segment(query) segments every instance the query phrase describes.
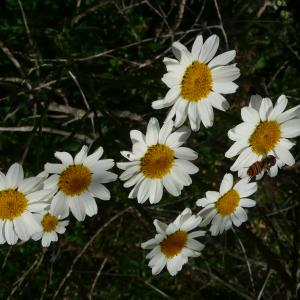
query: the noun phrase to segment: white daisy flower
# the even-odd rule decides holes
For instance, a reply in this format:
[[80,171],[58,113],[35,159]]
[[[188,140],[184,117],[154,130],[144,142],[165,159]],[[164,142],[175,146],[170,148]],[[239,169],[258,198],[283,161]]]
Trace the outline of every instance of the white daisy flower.
[[198,226],[202,220],[200,216],[193,215],[190,209],[186,208],[174,221],[168,225],[158,220],[153,220],[157,231],[155,237],[141,244],[141,247],[145,249],[152,249],[145,258],[150,260],[148,265],[152,268],[152,274],[155,275],[159,274],[166,264],[169,272],[172,276],[176,275],[182,268],[183,265],[188,262],[188,257],[196,257],[200,255],[200,252],[205,246],[194,238],[196,238],[205,235],[205,231],[196,231],[190,232]]
[[43,178],[36,177],[32,177],[24,179],[24,175],[22,166],[16,162],[9,169],[6,175],[0,172],[0,245],[6,242],[11,245],[12,245],[17,243],[18,239],[26,241],[31,237],[31,235],[41,230],[41,227],[34,217],[34,213],[42,212],[49,204],[50,191],[44,190],[39,190],[40,183]]
[[38,222],[42,227],[42,230],[32,235],[32,239],[36,241],[42,239],[41,243],[43,247],[47,247],[52,243],[50,242],[54,242],[58,241],[58,233],[62,234],[66,231],[66,227],[69,223],[69,221],[67,220],[61,220],[64,219],[60,216],[50,211],[45,211],[41,214],[37,214],[35,217]]
[[122,151],[121,154],[130,161],[117,163],[118,168],[125,170],[119,178],[125,182],[123,186],[127,188],[134,186],[129,195],[129,198],[137,198],[139,203],[144,203],[148,198],[151,204],[157,203],[161,200],[163,193],[163,187],[174,196],[179,196],[184,186],[189,186],[192,182],[190,175],[197,173],[199,169],[189,160],[194,160],[198,157],[197,153],[189,148],[181,147],[190,135],[190,131],[187,127],[183,127],[172,133],[173,125],[173,121],[166,122],[160,130],[157,118],[151,118],[148,124],[146,135],[136,130],[132,130],[130,134],[133,145],[132,152]]
[[[241,115],[244,122],[229,130],[228,134],[229,138],[235,142],[224,155],[229,158],[239,155],[232,167],[230,171],[239,171],[239,177],[247,176],[247,169],[254,163],[261,160],[270,154],[276,158],[276,164],[268,170],[271,177],[276,176],[279,168],[286,164],[290,166],[294,164],[295,160],[293,156],[289,151],[295,144],[288,139],[300,136],[300,105],[285,111],[288,101],[285,95],[281,95],[274,106],[269,98],[262,98],[259,94],[251,97],[249,106],[242,108]],[[259,179],[263,176],[264,171],[256,177]]]
[[236,64],[226,65],[235,58],[236,53],[235,50],[225,52],[215,57],[219,44],[219,39],[217,35],[211,35],[203,44],[203,38],[200,34],[195,41],[190,52],[180,42],[176,42],[171,46],[176,59],[170,58],[163,58],[168,72],[163,76],[162,81],[170,88],[164,99],[157,100],[152,103],[153,109],[159,109],[172,106],[165,121],[171,120],[175,115],[175,127],[181,126],[185,121],[188,116],[191,127],[193,131],[199,130],[201,121],[205,127],[212,127],[214,119],[213,107],[220,110],[225,111],[229,108],[229,104],[222,94],[230,94],[235,92],[238,87],[233,81],[240,76],[240,72]]
[[114,165],[113,159],[106,159],[100,160],[103,153],[103,148],[99,147],[93,154],[87,156],[88,150],[88,146],[83,146],[79,153],[73,158],[68,152],[56,152],[55,156],[63,163],[59,164],[45,163],[45,171],[52,174],[44,183],[44,188],[53,190],[54,196],[51,205],[51,211],[55,214],[64,217],[68,216],[70,210],[77,220],[83,221],[86,215],[91,216],[97,214],[98,209],[94,197],[106,200],[110,200],[110,191],[102,184],[117,180],[117,175],[109,171]]
[[221,184],[219,192],[211,191],[206,192],[206,198],[198,199],[196,203],[199,206],[204,208],[199,213],[203,218],[202,226],[206,226],[211,222],[210,232],[214,236],[222,233],[231,228],[233,223],[237,227],[239,226],[248,219],[247,214],[243,207],[252,207],[256,205],[256,203],[253,199],[246,198],[256,192],[257,188],[257,182],[249,182],[250,178],[246,178],[239,180],[233,187],[233,176],[228,172],[224,177]]

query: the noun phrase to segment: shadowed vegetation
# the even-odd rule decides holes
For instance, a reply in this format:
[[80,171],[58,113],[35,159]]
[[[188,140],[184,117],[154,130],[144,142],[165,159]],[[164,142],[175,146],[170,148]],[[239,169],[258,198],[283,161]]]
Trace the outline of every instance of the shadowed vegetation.
[[58,151],[78,152],[83,144],[89,144],[93,150],[100,145],[104,147],[104,157],[121,161],[120,150],[130,150],[129,130],[137,128],[145,133],[148,119],[155,115],[162,123],[168,109],[153,111],[151,102],[164,96],[167,89],[160,79],[166,70],[162,62],[164,56],[173,57],[170,50],[173,41],[178,40],[190,47],[199,32],[206,37],[215,32],[221,39],[220,52],[230,49],[237,49],[236,61],[241,71],[238,93],[227,96],[232,108],[227,112],[215,111],[214,127],[207,129],[203,127],[189,139],[188,146],[200,154],[196,163],[201,171],[192,177],[193,183],[177,198],[165,194],[161,202],[155,206],[137,204],[135,199],[128,199],[128,192],[119,181],[107,185],[113,195],[110,201],[98,201],[99,214],[80,223],[72,218],[65,234],[47,249],[42,249],[40,242],[29,241],[12,247],[6,244],[0,246],[0,299],[23,299],[219,299],[296,299],[299,261],[300,221],[299,195],[300,149],[299,138],[292,151],[297,163],[292,167],[285,167],[274,180],[266,177],[258,183],[259,189],[255,196],[257,206],[249,210],[249,221],[241,227],[217,237],[207,236],[202,240],[206,246],[201,257],[191,260],[176,277],[171,277],[166,270],[154,278],[145,258],[146,252],[140,248],[140,243],[151,238],[155,230],[152,221],[156,218],[170,223],[185,206],[198,213],[195,201],[208,190],[216,190],[233,161],[223,157],[231,143],[227,137],[227,131],[240,122],[240,108],[248,104],[251,93],[270,97],[274,101],[281,94],[287,94],[290,107],[300,104],[300,85],[299,12],[296,7],[296,1],[247,1],[143,0],[139,1],[119,0],[72,0],[61,1],[39,0],[0,0],[0,168],[4,173],[14,161],[22,162],[27,176],[37,175],[42,169],[45,162],[55,162],[53,154]]

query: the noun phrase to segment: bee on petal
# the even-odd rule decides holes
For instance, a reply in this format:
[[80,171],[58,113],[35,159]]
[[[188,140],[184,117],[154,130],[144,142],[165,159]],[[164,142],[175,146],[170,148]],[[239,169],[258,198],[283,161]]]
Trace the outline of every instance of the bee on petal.
[[268,171],[269,172],[271,167],[273,167],[276,163],[276,159],[274,156],[270,155],[268,155],[261,160],[254,163],[247,169],[247,175],[251,177],[257,176],[258,175],[262,172],[264,171]]

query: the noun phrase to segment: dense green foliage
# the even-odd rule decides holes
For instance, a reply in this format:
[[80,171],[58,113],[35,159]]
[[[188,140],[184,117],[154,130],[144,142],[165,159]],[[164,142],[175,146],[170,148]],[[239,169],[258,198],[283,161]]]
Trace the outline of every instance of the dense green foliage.
[[[65,234],[48,249],[42,249],[40,243],[31,241],[11,247],[7,245],[0,246],[0,298],[23,299],[52,299],[57,291],[57,299],[84,299],[90,297],[97,299],[258,299],[285,299],[296,296],[297,274],[299,264],[300,216],[299,202],[300,188],[299,178],[300,140],[292,150],[297,162],[295,166],[283,169],[275,179],[265,177],[259,184],[259,190],[256,195],[257,206],[249,211],[249,222],[238,229],[214,238],[207,236],[204,240],[206,246],[201,257],[190,261],[174,279],[165,271],[156,277],[152,276],[140,243],[152,237],[154,230],[152,220],[156,218],[169,222],[186,206],[197,212],[195,201],[207,191],[216,189],[233,162],[223,156],[231,144],[226,132],[240,122],[240,108],[248,103],[251,94],[257,93],[275,99],[283,93],[289,97],[289,108],[300,103],[300,83],[299,68],[300,58],[299,39],[300,23],[295,1],[218,1],[220,17],[214,0],[148,0],[135,1],[123,0],[69,0],[61,1],[39,0],[0,0],[0,167],[3,172],[15,161],[21,162],[28,176],[40,173],[45,162],[54,162],[53,152],[60,150],[76,153],[84,143],[91,144],[93,149],[102,144],[106,156],[121,161],[120,150],[130,150],[129,129],[144,130],[149,118],[156,115],[163,122],[167,110],[151,110],[151,102],[163,96],[167,90],[160,79],[165,71],[162,61],[164,56],[171,56],[170,48],[173,41],[180,40],[187,46],[191,45],[197,34],[202,33],[206,37],[215,32],[221,39],[220,51],[225,51],[228,38],[228,49],[237,49],[237,62],[242,74],[237,82],[240,86],[238,92],[228,97],[232,107],[227,113],[215,111],[214,127],[207,129],[203,127],[189,139],[189,146],[199,153],[198,165],[201,171],[193,177],[193,185],[185,189],[179,198],[165,195],[160,203],[154,206],[147,204],[142,207],[128,197],[128,192],[119,181],[108,185],[112,193],[111,201],[98,201],[99,214],[80,223],[73,219]],[[100,227],[100,232],[90,241]]]

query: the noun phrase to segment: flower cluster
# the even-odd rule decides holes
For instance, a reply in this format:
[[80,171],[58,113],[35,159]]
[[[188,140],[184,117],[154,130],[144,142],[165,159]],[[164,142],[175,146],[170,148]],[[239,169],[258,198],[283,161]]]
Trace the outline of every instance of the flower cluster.
[[69,222],[66,218],[69,216],[69,210],[78,221],[83,221],[86,215],[91,216],[97,214],[97,205],[94,199],[110,200],[110,191],[102,184],[117,180],[117,175],[109,171],[114,165],[113,159],[100,159],[103,154],[103,148],[99,147],[94,153],[88,155],[88,146],[83,146],[79,153],[73,158],[68,152],[56,152],[54,156],[62,162],[60,163],[45,163],[45,171],[35,177],[24,179],[23,169],[21,165],[17,164],[13,164],[9,169],[6,175],[0,172],[0,243],[16,244],[18,240],[26,241],[31,238],[34,240],[42,240],[42,246],[47,247],[53,242],[58,240],[58,234],[64,233]]
[[[172,48],[175,58],[164,58],[167,72],[162,79],[169,89],[165,97],[151,103],[154,109],[171,107],[162,126],[156,118],[150,118],[145,134],[137,130],[130,130],[132,145],[131,151],[121,151],[121,155],[128,161],[116,163],[122,172],[119,177],[125,188],[131,188],[128,198],[137,198],[138,203],[142,204],[149,200],[150,204],[155,204],[161,201],[164,191],[175,197],[181,196],[183,188],[192,184],[192,176],[199,170],[194,161],[199,158],[196,151],[184,146],[192,131],[198,131],[202,122],[205,128],[214,124],[214,108],[224,111],[229,109],[229,103],[223,95],[234,93],[238,86],[234,82],[241,74],[235,63],[228,65],[236,56],[235,50],[216,55],[219,45],[219,38],[215,35],[210,36],[205,42],[200,34],[193,44],[191,52],[179,42],[175,42]],[[151,250],[146,257],[154,275],[160,273],[165,266],[172,276],[177,274],[190,257],[198,257],[204,245],[196,239],[205,235],[206,231],[199,229],[209,225],[211,236],[216,236],[235,226],[239,226],[248,219],[246,209],[256,205],[256,200],[250,199],[257,190],[257,184],[253,179],[260,180],[266,172],[272,177],[276,176],[279,169],[286,165],[292,166],[296,161],[290,151],[295,144],[288,139],[300,136],[300,105],[286,110],[288,102],[286,95],[280,96],[274,106],[270,99],[256,95],[251,97],[249,105],[241,109],[242,123],[228,131],[228,137],[235,142],[225,154],[228,159],[238,156],[230,169],[241,178],[235,181],[233,175],[229,173],[225,174],[218,191],[207,191],[204,197],[196,201],[196,205],[202,208],[195,214],[188,208],[184,209],[174,221],[168,224],[153,220],[157,233],[155,237],[141,244],[142,248]],[[61,163],[46,163],[43,172],[35,177],[24,179],[23,168],[18,164],[13,164],[5,175],[0,172],[0,243],[14,244],[19,240],[41,240],[42,246],[46,247],[58,240],[58,234],[64,233],[68,224],[69,211],[79,221],[97,214],[98,208],[95,199],[110,200],[110,192],[104,184],[117,180],[117,175],[110,171],[115,164],[113,159],[101,159],[104,149],[100,147],[88,156],[88,146],[84,146],[74,157],[66,152],[56,152],[54,155]],[[191,129],[183,123],[188,119]]]
[[[266,171],[272,177],[276,176],[279,169],[285,165],[292,165],[296,162],[289,150],[293,147],[294,143],[288,140],[300,135],[300,105],[285,111],[288,102],[286,96],[280,96],[274,106],[270,99],[256,95],[251,97],[249,106],[241,109],[242,123],[228,131],[229,138],[235,142],[224,155],[229,158],[239,155],[230,170],[236,171],[241,179],[235,182],[232,174],[228,173],[223,177],[219,191],[207,191],[205,197],[196,201],[196,205],[202,208],[197,215],[192,215],[191,209],[185,209],[173,222],[168,225],[157,220],[153,221],[157,232],[155,237],[140,245],[145,249],[152,249],[146,258],[150,259],[149,264],[154,275],[159,273],[166,264],[170,275],[175,275],[187,261],[189,257],[198,256],[204,245],[192,238],[204,236],[205,231],[187,232],[198,227],[202,228],[210,224],[209,230],[212,236],[220,234],[234,226],[239,226],[248,219],[246,209],[256,205],[256,201],[248,198],[256,192],[258,184],[251,179],[261,179]],[[202,36],[198,36],[193,44],[191,52],[179,42],[175,42],[172,48],[175,58],[165,58],[164,62],[166,66],[167,72],[162,79],[169,89],[165,97],[152,103],[153,109],[160,109],[171,106],[163,126],[167,126],[174,118],[174,126],[179,128],[176,132],[187,131],[183,125],[188,117],[190,126],[193,131],[199,131],[201,122],[206,128],[214,124],[214,116],[213,107],[225,111],[230,107],[229,103],[223,95],[236,92],[237,86],[233,81],[241,75],[235,64],[228,65],[235,57],[235,51],[228,51],[215,57],[219,44],[219,38],[214,34],[204,42]],[[175,158],[183,160],[190,160],[198,158],[196,153],[189,148],[190,156],[181,149],[182,157],[178,156],[178,149],[166,155],[160,145],[161,141],[157,138],[152,140],[156,145],[145,143],[143,151],[139,152],[140,166],[135,172],[141,174],[131,178],[132,172],[127,171],[124,186],[137,185],[129,196],[133,197],[137,195],[139,202],[143,202],[149,197],[151,203],[157,203],[151,199],[157,191],[151,181],[160,179],[168,192],[174,196],[178,196],[183,186],[191,184],[189,176],[184,175],[189,171],[185,162],[186,167],[182,167],[177,172],[178,162]],[[155,163],[148,168],[160,176],[153,177],[144,171],[144,161],[147,156],[147,163],[150,156]],[[125,152],[125,157],[134,163],[135,157],[136,141],[133,141],[133,154]],[[157,150],[153,156],[152,148],[161,149],[160,156]],[[129,163],[123,164],[123,168],[134,166]],[[149,184],[142,184],[143,178],[148,179]],[[145,138],[140,132],[139,137]],[[188,138],[183,138],[182,143]],[[172,181],[173,187],[169,186]],[[158,137],[159,133],[154,134]],[[174,193],[177,183],[177,189]]]

